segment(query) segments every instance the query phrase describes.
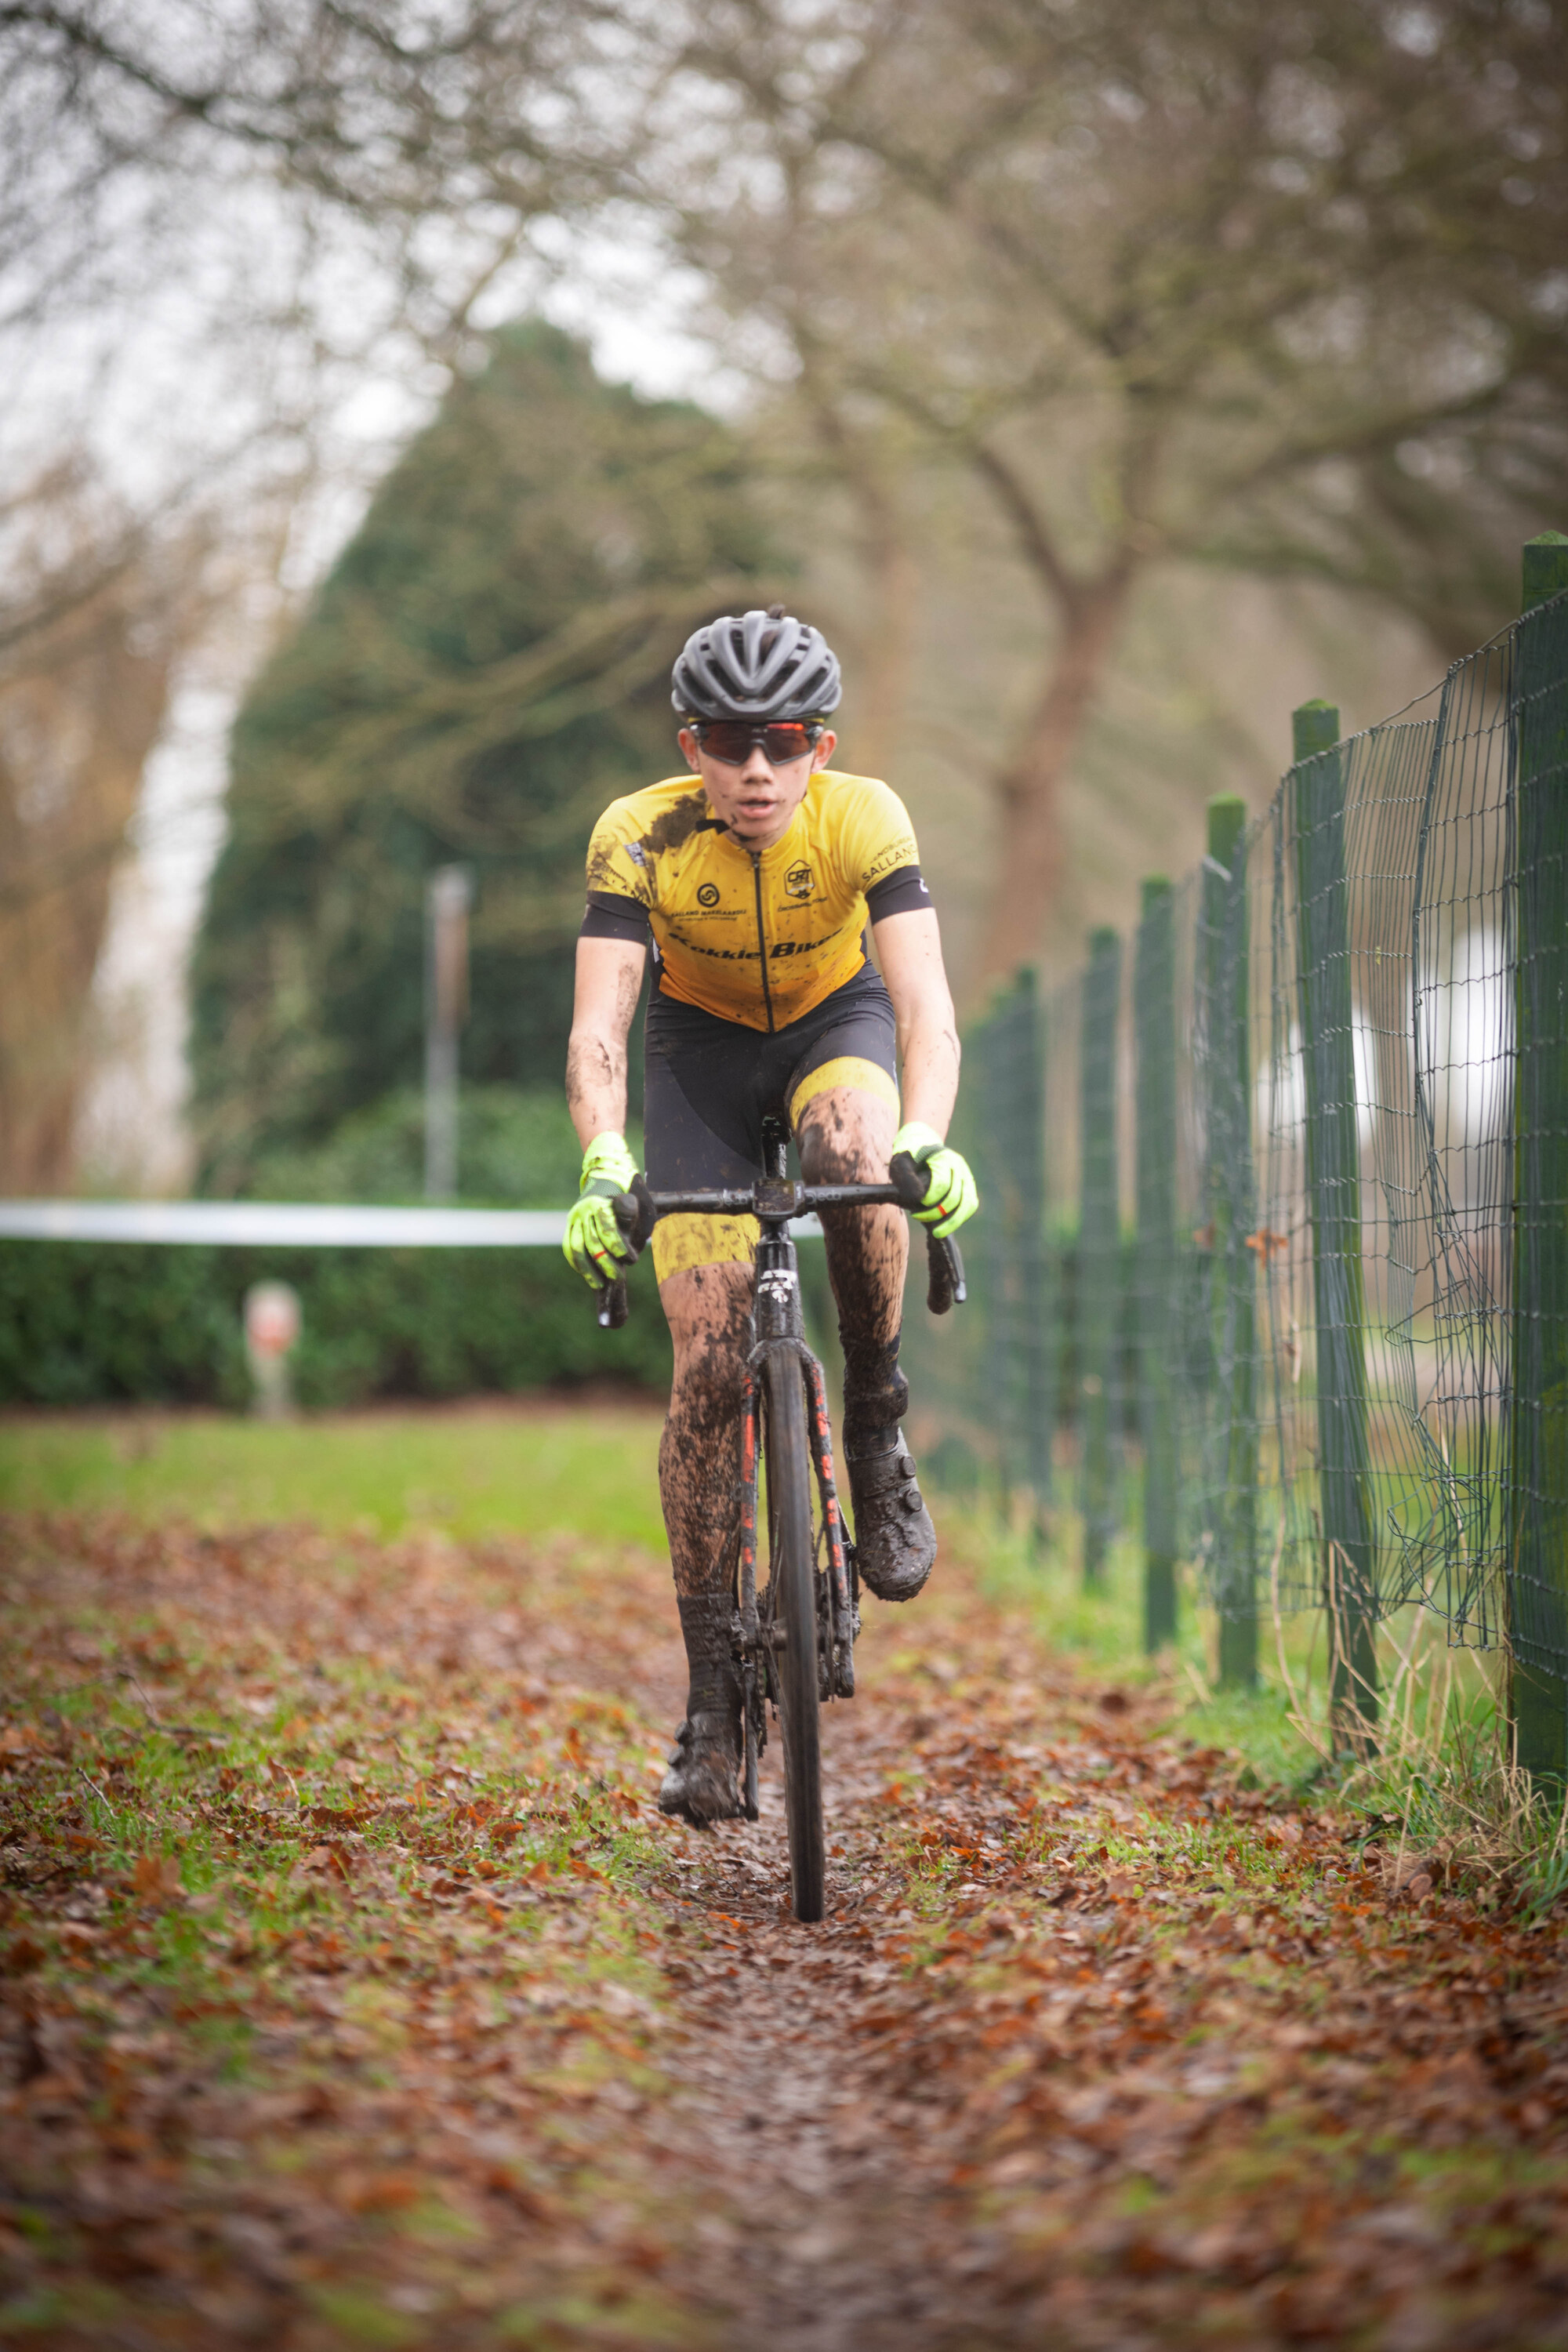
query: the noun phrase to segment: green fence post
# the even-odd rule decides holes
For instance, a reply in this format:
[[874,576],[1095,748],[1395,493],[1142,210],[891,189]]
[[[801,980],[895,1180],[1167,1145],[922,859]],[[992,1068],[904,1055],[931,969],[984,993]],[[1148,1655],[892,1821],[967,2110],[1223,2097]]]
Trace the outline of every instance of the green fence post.
[[1207,860],[1203,873],[1201,983],[1207,1170],[1206,1201],[1212,1267],[1211,1319],[1217,1379],[1215,1442],[1209,1470],[1215,1486],[1213,1506],[1213,1588],[1218,1619],[1218,1680],[1223,1688],[1251,1688],[1256,1683],[1258,1656],[1257,1564],[1258,1435],[1255,1402],[1256,1208],[1251,1134],[1250,942],[1247,883],[1246,805],[1239,798],[1221,795],[1207,804]]
[[1173,1402],[1174,1381],[1173,1299],[1175,1267],[1176,1073],[1173,901],[1171,883],[1163,877],[1149,877],[1142,884],[1142,914],[1136,939],[1133,986],[1135,1064],[1136,1265],[1136,1333],[1140,1431],[1143,1454],[1144,1646],[1151,1654],[1174,1640],[1176,1632],[1177,1473]]
[[1007,998],[999,992],[977,1027],[969,1048],[975,1059],[982,1150],[978,1177],[988,1210],[975,1229],[984,1267],[982,1292],[987,1332],[984,1360],[993,1386],[989,1397],[975,1400],[995,1432],[998,1504],[1005,1517],[1010,1508],[1015,1465],[1013,1392],[1016,1353],[1011,1223],[1012,1204],[1006,1161],[1009,1122],[1004,1046]]
[[1291,804],[1297,891],[1298,971],[1303,1056],[1307,1191],[1312,1226],[1321,1535],[1331,1658],[1331,1711],[1335,1748],[1364,1754],[1372,1744],[1377,1715],[1374,1601],[1375,1545],[1370,1482],[1359,1167],[1348,892],[1344,833],[1346,782],[1336,708],[1316,700],[1294,711]]
[[1101,927],[1089,935],[1089,960],[1083,982],[1081,1068],[1081,1177],[1079,1257],[1079,1328],[1082,1429],[1082,1482],[1085,1580],[1092,1586],[1100,1580],[1116,1513],[1113,1482],[1113,1432],[1118,1393],[1117,1363],[1120,1231],[1116,1112],[1117,1030],[1121,980],[1121,942],[1115,929]]
[[1022,1034],[1017,1083],[1019,1168],[1022,1216],[1020,1234],[1024,1334],[1024,1462],[1035,1498],[1037,1533],[1044,1533],[1044,1514],[1052,1494],[1054,1398],[1052,1328],[1054,1319],[1048,1288],[1045,1232],[1047,1179],[1045,1151],[1045,1024],[1037,975],[1031,967],[1019,979],[1019,1019]]
[[1568,538],[1552,531],[1526,543],[1523,552],[1523,617],[1516,635],[1511,697],[1517,750],[1513,893],[1516,914],[1513,1262],[1509,1592],[1513,1727],[1517,1762],[1557,1795],[1568,1775],[1568,608],[1535,610],[1568,587]]
[[1033,1493],[1037,1528],[1048,1494],[1050,1451],[1049,1405],[1046,1370],[1048,1345],[1044,1243],[1045,1150],[1044,1073],[1037,980],[1026,967],[997,999],[977,1034],[986,1213],[984,1231],[989,1363],[994,1386],[987,1403],[996,1424],[1002,1504],[1008,1508],[1016,1486],[1026,1484]]

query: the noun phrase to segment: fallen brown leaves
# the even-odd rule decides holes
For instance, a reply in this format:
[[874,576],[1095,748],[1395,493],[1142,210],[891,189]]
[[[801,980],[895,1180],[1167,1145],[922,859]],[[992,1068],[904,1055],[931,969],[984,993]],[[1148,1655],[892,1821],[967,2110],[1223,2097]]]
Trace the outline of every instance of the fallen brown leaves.
[[816,1931],[791,1920],[776,1783],[759,1823],[700,1836],[657,1821],[650,1767],[679,1704],[679,1657],[662,1573],[646,1559],[423,1542],[385,1549],[280,1528],[221,1541],[98,1522],[12,1525],[1,1563],[12,1630],[0,1761],[5,1875],[0,2335],[53,2346],[690,2344],[900,2347],[1369,2345],[1393,2351],[1568,2344],[1568,1981],[1559,1922],[1529,1928],[1427,1857],[1379,1856],[1353,1818],[1276,1802],[1163,1729],[1159,1694],[1077,1679],[954,1577],[914,1611],[879,1612],[862,1649],[862,1697],[828,1716],[832,1916]]
[[[645,1818],[648,1740],[638,1622],[664,1600],[646,1561],[578,1565],[514,1548],[462,1559],[437,1543],[387,1550],[277,1529],[237,1544],[100,1524],[11,1528],[4,1556],[16,1710],[4,1754],[5,2176],[0,2332],[47,2343],[415,2343],[437,2325],[446,2343],[628,2315],[656,2341],[663,2321],[640,2161],[622,2166],[626,2119],[658,2090],[669,2021],[639,1891],[660,1865]],[[119,1672],[83,1676],[95,1656],[133,1665],[148,1704],[126,1701]],[[614,1626],[571,1621],[607,1587],[622,1604]]]
[[[1204,1785],[1218,1758],[1183,1758],[1158,1741],[1109,1741],[1100,1734],[1100,1787],[1137,1792],[1139,1812],[1106,1842],[1081,1822],[1081,1798],[1044,1804],[1001,1752],[977,1788],[970,1749],[932,1754],[921,1804],[945,1793],[941,1838],[968,1877],[941,1937],[863,2024],[869,2076],[887,2095],[920,2106],[919,2141],[927,2162],[944,2159],[967,2208],[966,2242],[1002,2307],[985,2331],[994,2342],[1149,2340],[1163,2343],[1342,2341],[1415,2345],[1560,2342],[1568,2266],[1568,1985],[1558,1927],[1534,1932],[1482,1912],[1460,1891],[1436,1900],[1425,1872],[1397,1890],[1334,1815],[1276,1815]],[[1003,1787],[1012,1801],[1009,1835],[984,1847]]]

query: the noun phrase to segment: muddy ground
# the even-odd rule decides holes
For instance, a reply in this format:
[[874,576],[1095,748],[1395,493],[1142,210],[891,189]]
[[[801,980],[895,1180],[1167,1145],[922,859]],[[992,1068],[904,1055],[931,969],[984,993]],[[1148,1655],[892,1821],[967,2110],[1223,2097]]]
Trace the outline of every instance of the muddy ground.
[[1561,1917],[1538,1922],[1352,1816],[1244,1786],[1238,1761],[1183,1741],[1169,1693],[1084,1676],[951,1565],[920,1605],[868,1611],[858,1699],[826,1715],[831,1917],[811,1929],[789,1917],[781,1800],[770,1776],[762,1822],[700,1834],[659,1821],[651,1800],[682,1690],[672,1601],[658,1564],[637,1551],[339,1538],[280,1528],[223,1539],[99,1518],[12,1520],[0,1556],[7,1630],[0,1780],[5,1872],[0,2340],[63,2347],[766,2346],[779,2352],[1345,2344],[1395,2351],[1568,2345],[1568,1988]]

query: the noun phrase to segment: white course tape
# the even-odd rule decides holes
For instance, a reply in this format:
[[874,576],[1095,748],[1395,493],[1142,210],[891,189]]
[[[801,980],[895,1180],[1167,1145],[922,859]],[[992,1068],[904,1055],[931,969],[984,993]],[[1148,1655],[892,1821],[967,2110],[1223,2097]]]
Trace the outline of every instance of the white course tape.
[[0,1200],[0,1237],[97,1242],[241,1245],[474,1247],[559,1247],[565,1232],[566,1212],[253,1202]]
[[[513,1248],[560,1247],[567,1226],[565,1210],[498,1210],[333,1203],[164,1201],[105,1201],[48,1200],[0,1200],[0,1238],[176,1244],[361,1247]],[[821,1237],[820,1222],[814,1216],[795,1221],[795,1238]]]

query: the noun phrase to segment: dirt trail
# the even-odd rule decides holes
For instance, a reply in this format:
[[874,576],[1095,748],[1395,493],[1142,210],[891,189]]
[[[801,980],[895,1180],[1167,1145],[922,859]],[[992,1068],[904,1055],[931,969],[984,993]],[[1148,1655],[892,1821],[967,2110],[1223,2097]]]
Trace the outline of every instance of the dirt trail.
[[854,2025],[892,1972],[866,1955],[873,1929],[889,1916],[875,1875],[881,1857],[876,1803],[889,1767],[904,1761],[899,1714],[862,1685],[858,1698],[825,1715],[825,1809],[832,1828],[827,1919],[809,1929],[781,1915],[788,1885],[787,1847],[775,1747],[762,1789],[760,1822],[715,1832],[710,1857],[694,1858],[687,1881],[690,1900],[729,1931],[717,1969],[676,1960],[673,1972],[696,1976],[682,2003],[689,2035],[676,2109],[695,2198],[721,2203],[697,2230],[702,2257],[689,2282],[693,2296],[728,2307],[779,2352],[863,2352],[929,2339],[951,2298],[939,2269],[918,2251],[929,2239],[933,2183],[910,2166],[898,2116],[868,2076]]
[[287,1529],[222,1541],[95,1520],[0,1527],[9,1634],[0,1766],[5,1888],[0,1919],[0,2338],[63,2347],[398,2347],[766,2345],[784,2352],[949,2352],[1341,2344],[1417,2352],[1568,2344],[1568,1980],[1560,1920],[1533,1925],[1422,1873],[1401,1891],[1355,1821],[1274,1801],[1163,1727],[1164,1700],[1077,1675],[953,1567],[918,1609],[877,1612],[859,1653],[861,1697],[826,1717],[833,1906],[820,1928],[792,1921],[773,1753],[760,1822],[701,1835],[658,1820],[650,1798],[681,1689],[667,1584],[644,1556],[326,1538]]

